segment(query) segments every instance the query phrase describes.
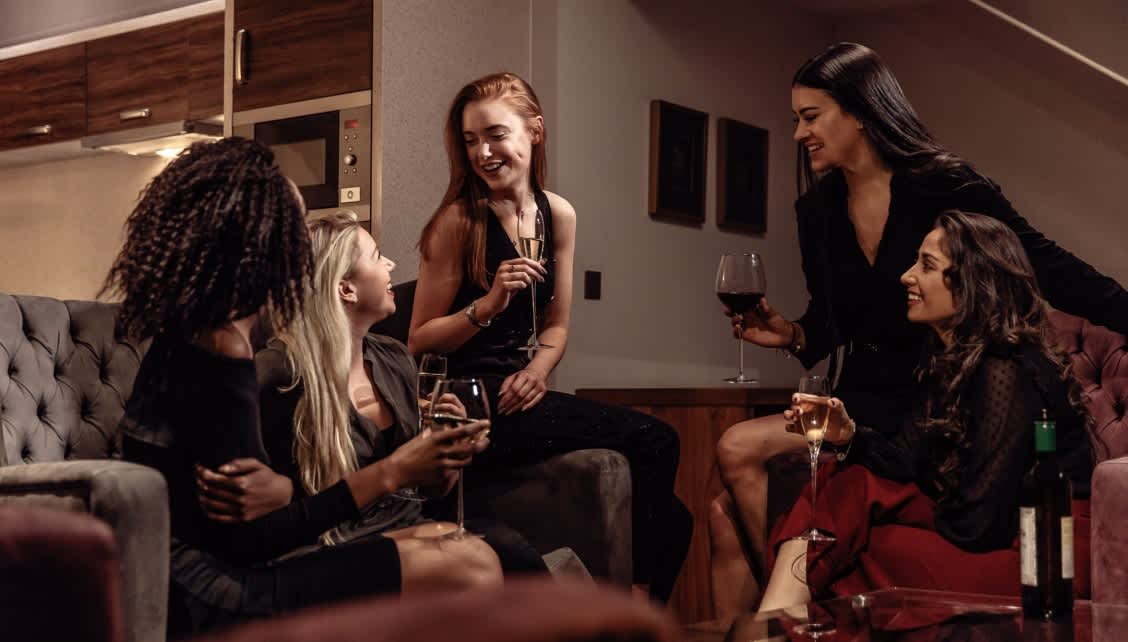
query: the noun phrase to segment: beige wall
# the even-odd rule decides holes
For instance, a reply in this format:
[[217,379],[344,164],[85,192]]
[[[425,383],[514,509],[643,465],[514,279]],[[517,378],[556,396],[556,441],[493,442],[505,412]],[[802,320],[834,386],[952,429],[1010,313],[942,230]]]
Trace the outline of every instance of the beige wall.
[[[1123,284],[1128,284],[1128,232],[1122,186],[1128,175],[1128,87],[1116,83],[1026,35],[964,3],[951,3],[841,24],[835,35],[840,39],[860,41],[876,49],[893,68],[922,118],[945,145],[968,158],[998,183],[1017,208],[1038,230]],[[1128,76],[1128,23],[1121,19],[1115,48],[1106,27],[1094,28],[1090,42],[1080,44],[1076,27],[1057,26],[1067,45],[1083,44],[1094,53],[1102,52],[1101,62]],[[1024,9],[1039,17],[1035,5],[1048,3],[1027,1]]]
[[382,185],[383,193],[381,243],[384,251],[400,263],[395,275],[397,281],[415,278],[419,259],[415,248],[420,231],[440,201],[449,179],[442,132],[446,112],[455,93],[470,80],[503,69],[527,76],[530,62],[529,31],[530,9],[529,0],[474,0],[470,2],[450,2],[446,0],[384,0],[382,91],[378,99],[382,113],[384,139]]
[[142,159],[123,155],[90,153],[90,157],[0,170],[0,292],[42,295],[60,298],[91,299],[97,293],[122,242],[122,225],[135,204],[140,191],[166,162],[161,158]]
[[[533,73],[548,110],[551,183],[577,210],[576,291],[568,353],[557,371],[556,387],[565,390],[586,386],[677,385],[716,385],[736,371],[737,349],[714,293],[715,270],[721,252],[751,250],[762,253],[767,268],[769,300],[790,316],[801,313],[806,296],[800,271],[793,211],[795,150],[791,137],[789,86],[792,71],[830,36],[817,22],[777,2],[711,1],[712,12],[700,11],[702,5],[675,0],[635,2],[575,1],[534,3],[534,27],[542,25],[537,12],[553,12],[535,39],[557,44],[554,51],[534,53]],[[648,215],[649,101],[660,98],[709,113],[707,219],[700,229],[652,221]],[[715,225],[716,119],[724,115],[770,130],[769,208],[766,236],[748,236],[719,231]],[[770,351],[748,346],[746,365],[768,383],[792,385],[801,371],[797,364]],[[582,299],[583,270],[603,271],[602,301]]]

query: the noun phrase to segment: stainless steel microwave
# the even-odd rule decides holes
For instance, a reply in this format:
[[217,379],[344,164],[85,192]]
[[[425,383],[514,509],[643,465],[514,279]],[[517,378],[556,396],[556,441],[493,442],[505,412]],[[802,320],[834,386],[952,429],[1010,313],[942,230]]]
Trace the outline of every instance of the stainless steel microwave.
[[372,175],[372,132],[370,91],[242,112],[234,115],[233,134],[261,142],[272,150],[281,171],[298,186],[311,216],[317,217],[343,209],[353,209],[364,222],[371,219]]

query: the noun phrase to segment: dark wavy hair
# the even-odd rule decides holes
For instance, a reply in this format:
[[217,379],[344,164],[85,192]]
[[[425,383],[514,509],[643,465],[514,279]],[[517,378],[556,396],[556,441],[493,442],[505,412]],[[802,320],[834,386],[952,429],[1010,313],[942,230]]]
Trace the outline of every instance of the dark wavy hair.
[[[844,111],[857,119],[883,161],[892,169],[924,174],[945,173],[962,183],[984,178],[965,161],[939,144],[920,120],[892,72],[875,52],[861,44],[842,42],[833,45],[805,62],[794,74],[792,85],[824,90]],[[816,186],[820,180],[812,168],[808,150],[800,143],[798,147],[797,183],[800,194]]]
[[[463,137],[463,116],[466,106],[474,102],[500,99],[505,101],[528,123],[543,115],[543,110],[535,92],[529,84],[517,75],[509,72],[499,72],[482,77],[467,84],[456,95],[447,114],[444,130],[444,141],[449,163],[449,184],[438,207],[422,231],[418,246],[423,257],[428,259],[435,250],[431,245],[437,230],[437,219],[452,203],[462,202],[465,214],[460,229],[464,239],[464,268],[471,281],[489,290],[485,259],[488,186],[474,171]],[[531,188],[543,191],[547,177],[546,129],[542,124],[539,128],[540,141],[532,145],[530,175]]]
[[951,263],[942,273],[952,294],[956,312],[949,326],[953,339],[946,348],[933,332],[926,349],[927,355],[916,375],[926,395],[923,411],[918,419],[925,431],[934,435],[943,446],[935,454],[938,459],[941,491],[949,492],[954,489],[960,466],[960,451],[967,446],[966,427],[970,419],[961,413],[961,400],[969,381],[990,347],[1032,345],[1061,369],[1061,377],[1069,383],[1072,406],[1082,417],[1086,417],[1080,398],[1080,390],[1071,376],[1068,357],[1057,347],[1048,318],[1048,305],[1040,293],[1032,266],[1016,234],[1002,222],[984,215],[948,210],[939,216],[933,228],[944,231],[940,247]]
[[227,138],[215,142],[197,143],[184,151],[148,184],[125,224],[125,243],[108,274],[99,296],[109,293],[123,297],[116,327],[119,336],[139,341],[165,334],[189,340],[267,307],[275,327],[286,327],[299,311],[312,268],[310,243],[301,202],[290,182],[282,175],[269,148],[243,138]]

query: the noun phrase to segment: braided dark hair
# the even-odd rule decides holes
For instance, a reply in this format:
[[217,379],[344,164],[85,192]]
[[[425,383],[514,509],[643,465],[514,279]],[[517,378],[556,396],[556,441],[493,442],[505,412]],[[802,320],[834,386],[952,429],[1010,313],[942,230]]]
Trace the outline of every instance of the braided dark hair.
[[140,200],[126,222],[126,240],[107,277],[99,296],[109,292],[123,298],[116,329],[120,337],[141,341],[163,334],[190,340],[268,306],[274,325],[285,328],[298,313],[312,268],[310,243],[302,204],[295,189],[275,165],[272,152],[261,144],[238,137],[193,145],[176,158],[143,190]]

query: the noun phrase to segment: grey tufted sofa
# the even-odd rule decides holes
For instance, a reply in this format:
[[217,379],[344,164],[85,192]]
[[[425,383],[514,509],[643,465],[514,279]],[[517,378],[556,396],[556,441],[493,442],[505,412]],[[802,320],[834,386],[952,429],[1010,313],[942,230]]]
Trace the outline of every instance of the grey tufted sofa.
[[[124,619],[128,642],[164,640],[167,604],[169,532],[166,485],[158,472],[119,460],[120,442],[117,428],[145,347],[113,340],[114,305],[0,293],[0,503],[28,502],[95,514],[111,525],[116,535],[122,558]],[[563,547],[573,548],[591,574],[625,586],[631,582],[631,523],[629,467],[622,455],[605,449],[574,452],[513,471],[509,477],[478,481],[467,486],[467,515],[496,518],[521,531],[542,554]]]
[[164,640],[167,602],[169,530],[166,486],[159,472],[115,459],[120,451],[117,427],[143,351],[142,347],[116,342],[113,338],[113,305],[0,294],[0,504],[31,503],[93,514],[108,523],[114,531],[122,557],[122,600],[127,641],[135,642]]

